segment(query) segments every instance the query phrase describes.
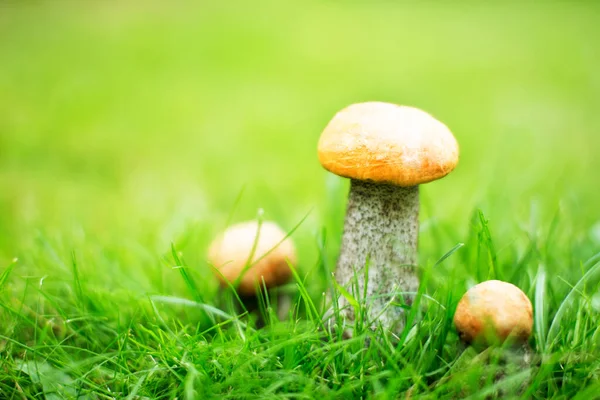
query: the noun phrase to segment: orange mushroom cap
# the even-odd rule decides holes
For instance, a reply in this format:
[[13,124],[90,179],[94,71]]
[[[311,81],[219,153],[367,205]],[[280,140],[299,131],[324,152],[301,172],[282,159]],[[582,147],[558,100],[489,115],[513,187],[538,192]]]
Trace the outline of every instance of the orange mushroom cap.
[[[226,286],[226,282],[233,284],[243,272],[244,274],[237,288],[238,293],[242,295],[255,295],[257,286],[262,287],[263,281],[267,288],[280,285],[290,280],[291,272],[288,263],[295,264],[297,259],[295,246],[290,238],[286,238],[286,233],[274,223],[266,221],[259,225],[258,221],[250,221],[233,225],[215,239],[211,244],[208,251],[208,259],[219,271],[218,277],[222,286]],[[250,267],[245,271],[244,270],[251,255]],[[252,256],[252,251],[256,241],[256,247]]]
[[480,283],[468,290],[458,304],[454,318],[454,323],[462,339],[467,342],[479,341],[489,344],[494,341],[503,341],[510,337],[519,342],[526,342],[531,334],[533,326],[533,311],[531,302],[525,294],[519,288],[512,284],[497,280],[491,280]]
[[336,175],[354,179],[393,184],[400,186],[412,186],[440,179],[449,173],[456,167],[459,157],[459,148],[456,139],[445,125],[427,113],[416,108],[381,102],[366,102],[351,105],[338,112],[325,128],[318,143],[318,157],[323,167]]

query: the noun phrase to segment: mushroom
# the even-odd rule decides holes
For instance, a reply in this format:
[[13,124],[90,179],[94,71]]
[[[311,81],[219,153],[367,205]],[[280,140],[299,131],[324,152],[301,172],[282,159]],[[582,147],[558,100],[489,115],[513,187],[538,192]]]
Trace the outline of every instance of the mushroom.
[[529,299],[519,288],[512,284],[497,280],[489,280],[476,285],[466,292],[459,302],[454,317],[454,323],[462,340],[466,343],[474,343],[484,345],[488,345],[505,342],[509,338],[516,344],[522,344],[528,341],[532,331],[533,323],[533,314],[532,305]]
[[[269,289],[286,283],[292,275],[288,262],[292,265],[296,264],[297,259],[295,245],[282,229],[273,222],[266,221],[261,223],[255,220],[235,224],[221,234],[210,244],[208,252],[208,260],[218,271],[217,276],[220,281],[221,287],[234,286],[249,313],[258,309],[258,296],[263,286]],[[283,320],[289,310],[290,301],[289,296],[280,295],[278,302],[278,317]]]
[[[540,360],[535,361],[528,342],[533,326],[533,312],[532,305],[529,299],[519,288],[512,284],[497,280],[489,280],[474,286],[465,293],[459,302],[454,317],[454,323],[464,345],[470,345],[477,350],[486,349],[472,359],[471,364],[477,363],[482,369],[493,373],[493,381],[498,382],[513,374],[518,370],[523,371]],[[517,390],[521,395],[529,383],[532,375],[529,375]],[[508,396],[501,391],[498,396],[503,397]],[[486,383],[482,375],[482,384]],[[495,345],[503,345],[501,348]]]
[[[318,157],[323,167],[334,174],[351,179],[344,230],[335,278],[338,283],[348,289],[356,275],[359,295],[366,293],[369,304],[367,315],[372,325],[378,320],[385,329],[398,333],[405,327],[403,308],[391,306],[397,292],[402,291],[405,303],[412,304],[411,293],[416,292],[419,282],[416,272],[418,231],[419,195],[418,185],[440,179],[452,171],[458,163],[459,151],[457,141],[446,126],[427,113],[416,108],[381,102],[366,102],[351,105],[337,113],[322,132],[318,145]],[[338,300],[342,317],[350,321],[355,319],[354,310],[350,309],[346,298],[342,295]],[[368,283],[363,269],[368,262]]]

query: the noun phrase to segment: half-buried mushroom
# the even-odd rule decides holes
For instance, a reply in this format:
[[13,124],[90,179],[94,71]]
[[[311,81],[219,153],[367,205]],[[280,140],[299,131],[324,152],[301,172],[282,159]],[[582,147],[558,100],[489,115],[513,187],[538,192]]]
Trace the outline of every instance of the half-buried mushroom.
[[458,304],[454,317],[454,323],[462,340],[467,343],[474,343],[485,346],[495,344],[499,344],[509,339],[518,344],[526,343],[531,334],[533,325],[533,312],[532,305],[528,297],[519,288],[512,284],[497,280],[489,280],[476,285],[466,292]]
[[[295,266],[297,258],[295,246],[290,238],[286,236],[285,232],[273,222],[248,221],[231,226],[211,243],[208,252],[208,260],[218,271],[217,275],[223,288],[232,284],[250,313],[258,309],[258,295],[263,287],[269,289],[286,283],[291,278],[292,274],[288,263]],[[284,319],[288,311],[290,301],[289,296],[283,295],[279,297],[277,314],[280,319]]]
[[[470,362],[471,366],[480,365],[482,373],[482,384],[486,384],[484,377],[492,373],[493,381],[498,382],[509,376],[513,376],[518,372],[526,372],[534,362],[534,356],[528,343],[533,327],[533,309],[530,300],[518,287],[509,283],[497,280],[491,280],[480,283],[469,289],[459,302],[454,317],[454,323],[464,345],[471,345],[476,351],[483,350]],[[515,388],[515,395],[521,396],[531,378],[531,370]],[[499,398],[512,397],[509,393],[504,393],[498,392]]]

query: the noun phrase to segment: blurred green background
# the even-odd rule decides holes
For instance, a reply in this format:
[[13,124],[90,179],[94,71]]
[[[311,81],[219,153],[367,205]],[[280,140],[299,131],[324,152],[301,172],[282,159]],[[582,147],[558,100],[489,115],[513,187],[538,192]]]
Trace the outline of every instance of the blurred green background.
[[17,276],[47,280],[46,286],[65,281],[71,252],[77,255],[83,282],[100,290],[181,294],[184,284],[164,256],[174,241],[203,286],[215,288],[203,256],[210,239],[228,223],[254,218],[259,208],[289,231],[308,214],[293,236],[298,243],[301,268],[307,274],[318,262],[320,242],[326,232],[325,256],[332,266],[338,250],[348,181],[327,174],[318,163],[315,146],[321,131],[336,111],[353,102],[379,100],[421,107],[449,125],[462,147],[459,168],[443,180],[422,186],[421,263],[432,263],[458,242],[468,242],[474,209],[481,208],[490,222],[497,251],[523,252],[537,232],[547,232],[558,217],[565,241],[583,243],[574,263],[600,247],[600,67],[600,5],[593,3],[504,3],[448,2],[435,4],[382,1],[319,2],[237,2],[222,4],[107,2],[58,2],[2,2],[0,9],[0,264],[3,268],[18,256]]

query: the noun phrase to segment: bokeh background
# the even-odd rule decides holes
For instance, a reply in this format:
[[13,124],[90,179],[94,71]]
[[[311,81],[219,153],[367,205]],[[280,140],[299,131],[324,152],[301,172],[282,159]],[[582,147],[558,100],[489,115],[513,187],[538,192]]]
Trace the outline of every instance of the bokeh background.
[[[229,223],[254,218],[259,210],[289,231],[307,216],[294,233],[304,276],[317,276],[311,289],[316,296],[324,287],[324,270],[313,273],[323,255],[331,267],[338,251],[348,182],[325,172],[317,162],[316,145],[320,132],[336,111],[353,102],[380,100],[421,107],[449,125],[462,147],[459,168],[443,180],[422,186],[421,264],[431,264],[453,246],[481,233],[473,216],[479,208],[488,220],[497,253],[506,255],[505,268],[539,237],[551,234],[574,246],[560,250],[572,253],[573,264],[553,266],[555,271],[571,268],[600,246],[600,50],[600,5],[596,3],[447,2],[434,4],[381,1],[204,2],[200,4],[149,2],[8,2],[0,3],[0,265],[4,268],[17,256],[16,276],[36,282],[45,277],[44,287],[71,291],[72,255],[76,256],[81,281],[99,293],[160,293],[187,296],[185,286],[168,255],[173,241],[198,282],[209,291],[217,287],[203,256],[208,242]],[[479,258],[449,259],[449,267],[472,271]]]

